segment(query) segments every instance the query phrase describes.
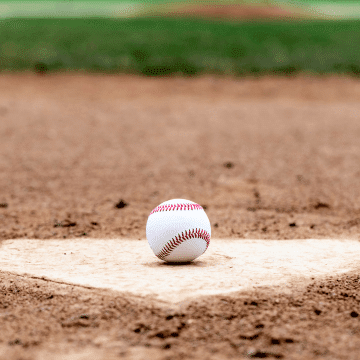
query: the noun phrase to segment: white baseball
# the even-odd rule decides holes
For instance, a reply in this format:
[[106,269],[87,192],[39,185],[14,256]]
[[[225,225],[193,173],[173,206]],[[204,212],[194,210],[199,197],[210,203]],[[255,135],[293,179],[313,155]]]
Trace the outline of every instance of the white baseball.
[[168,262],[188,262],[194,260],[205,252],[208,247],[210,242],[211,232],[210,222],[205,212],[201,206],[191,201],[182,199],[174,199],[162,203],[151,212],[148,219],[146,227],[146,234],[150,247],[156,256],[162,260]]

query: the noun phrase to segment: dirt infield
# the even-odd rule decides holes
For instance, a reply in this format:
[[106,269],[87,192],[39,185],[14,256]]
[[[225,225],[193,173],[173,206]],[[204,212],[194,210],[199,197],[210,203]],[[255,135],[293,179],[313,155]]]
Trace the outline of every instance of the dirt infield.
[[[173,78],[153,79],[118,76],[55,75],[47,76],[21,75],[1,75],[0,84],[0,239],[32,238],[43,239],[69,239],[77,237],[144,239],[147,216],[156,205],[171,198],[186,198],[203,205],[210,219],[214,238],[272,239],[276,240],[297,239],[350,238],[359,241],[360,213],[360,189],[358,184],[360,153],[359,137],[360,85],[359,80],[339,77],[320,78],[300,77],[296,78],[222,79],[211,77],[189,79]],[[305,287],[289,291],[260,290],[243,292],[239,297],[215,296],[192,302],[177,310],[161,308],[145,297],[139,300],[123,294],[57,283],[2,272],[0,263],[0,359],[116,359],[215,359],[246,358],[322,359],[357,359],[360,346],[360,277],[358,272],[312,280]]]
[[293,20],[323,18],[326,17],[315,9],[311,8],[310,10],[297,6],[280,6],[273,4],[265,5],[267,4],[217,4],[213,2],[192,2],[194,3],[184,5],[179,3],[171,4],[163,4],[155,6],[152,5],[145,8],[144,12],[148,15],[163,15],[177,17],[190,17],[215,19],[242,20]]
[[336,78],[255,79],[223,80],[214,78],[180,79],[153,79],[110,76],[14,76],[1,76],[0,83],[1,142],[0,201],[0,239],[27,238],[66,238],[75,236],[145,238],[145,225],[149,212],[161,202],[173,198],[187,198],[204,206],[212,224],[214,238],[251,238],[256,239],[327,238],[332,237],[359,238],[360,190],[358,184],[360,152],[358,116],[359,112],[360,84],[356,79]]

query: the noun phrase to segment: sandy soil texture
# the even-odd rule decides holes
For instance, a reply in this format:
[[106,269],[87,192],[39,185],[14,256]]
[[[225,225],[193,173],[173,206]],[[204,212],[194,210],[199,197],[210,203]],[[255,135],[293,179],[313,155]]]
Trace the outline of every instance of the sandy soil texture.
[[[21,238],[58,239],[79,237],[144,239],[147,216],[160,202],[173,198],[187,198],[204,206],[211,222],[214,238],[274,239],[347,238],[359,240],[360,214],[360,188],[358,184],[360,152],[359,136],[360,84],[357,79],[340,78],[293,78],[229,79],[207,78],[181,79],[152,79],[114,76],[52,75],[39,76],[19,74],[0,76],[0,240]],[[196,301],[177,311],[162,309],[148,299],[139,300],[113,292],[88,289],[0,272],[0,359],[81,359],[85,358],[172,359],[282,358],[287,359],[357,359],[360,345],[360,322],[359,274],[355,272],[314,280],[306,287],[289,293],[268,290],[245,292],[239,297],[218,296]]]
[[145,238],[145,224],[150,211],[163,201],[173,198],[184,198],[197,202],[205,208],[213,227],[212,237],[288,239],[334,237],[359,238],[360,210],[360,188],[358,184],[360,153],[359,137],[360,83],[354,79],[330,78],[260,79],[222,80],[214,78],[182,79],[153,79],[110,76],[56,76],[42,77],[17,75],[0,77],[0,112],[1,116],[0,149],[0,238],[63,238],[76,236]]

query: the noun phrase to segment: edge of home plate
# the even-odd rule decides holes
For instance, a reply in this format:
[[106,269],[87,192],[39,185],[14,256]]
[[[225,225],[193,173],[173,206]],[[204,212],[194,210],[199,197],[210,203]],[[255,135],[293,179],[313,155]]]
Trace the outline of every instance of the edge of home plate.
[[190,264],[166,264],[154,256],[146,240],[106,239],[31,240],[27,239],[4,240],[0,244],[0,272],[5,272],[87,287],[108,289],[141,297],[152,298],[162,303],[182,304],[200,297],[209,295],[238,293],[244,291],[256,289],[272,289],[278,292],[284,292],[307,285],[313,278],[319,278],[330,275],[334,276],[360,269],[360,241],[343,239],[299,240],[268,240],[212,239],[208,251]]

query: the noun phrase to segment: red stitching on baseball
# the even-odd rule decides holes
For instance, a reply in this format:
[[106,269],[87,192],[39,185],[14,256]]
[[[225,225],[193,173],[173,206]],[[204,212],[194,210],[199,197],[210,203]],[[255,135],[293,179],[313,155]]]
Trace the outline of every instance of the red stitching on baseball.
[[165,244],[161,251],[157,255],[157,257],[163,260],[179,245],[183,242],[190,239],[197,238],[204,240],[206,243],[206,247],[205,252],[208,247],[210,242],[210,234],[205,230],[195,229],[194,229],[186,231],[185,229],[185,235],[183,232],[179,234]]
[[174,204],[160,205],[155,208],[151,211],[150,215],[157,212],[171,211],[178,210],[203,210],[203,209],[199,204],[191,203],[189,204]]

